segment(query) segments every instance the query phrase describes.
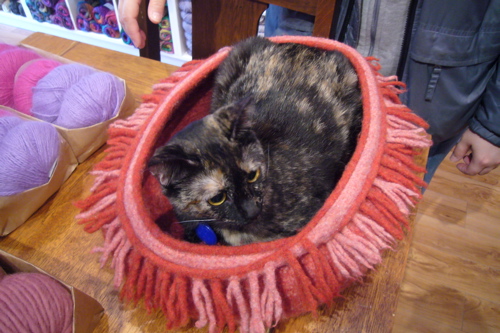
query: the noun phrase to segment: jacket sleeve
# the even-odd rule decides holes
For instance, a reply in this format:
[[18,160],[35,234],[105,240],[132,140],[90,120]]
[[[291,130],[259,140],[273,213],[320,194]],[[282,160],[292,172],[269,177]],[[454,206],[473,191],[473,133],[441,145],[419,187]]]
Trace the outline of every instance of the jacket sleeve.
[[481,102],[477,110],[469,123],[469,127],[472,131],[493,144],[500,147],[500,60],[497,60],[496,65],[496,71],[488,83]]

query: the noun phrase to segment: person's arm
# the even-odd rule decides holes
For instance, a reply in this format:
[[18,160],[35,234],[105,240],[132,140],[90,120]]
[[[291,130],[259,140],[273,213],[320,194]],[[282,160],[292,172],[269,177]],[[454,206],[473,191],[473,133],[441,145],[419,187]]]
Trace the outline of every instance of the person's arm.
[[460,142],[456,146],[450,158],[451,162],[458,162],[463,159],[463,162],[457,164],[457,168],[462,172],[469,175],[484,175],[500,165],[500,64],[497,60],[496,67],[496,72],[488,83],[487,87],[482,99],[480,106],[470,121],[469,127],[463,135]]
[[457,166],[458,169],[465,174],[473,176],[474,175],[482,175],[486,174],[500,165],[500,147],[494,145],[473,132],[468,128],[453,151],[450,160],[455,163],[461,161]]
[[[120,0],[118,6],[118,11],[120,22],[125,32],[131,39],[134,45],[138,48],[144,48],[146,41],[146,34],[140,29],[137,18],[138,18],[141,0]],[[158,24],[162,20],[165,6],[165,0],[150,0],[148,7],[148,18],[154,23]]]

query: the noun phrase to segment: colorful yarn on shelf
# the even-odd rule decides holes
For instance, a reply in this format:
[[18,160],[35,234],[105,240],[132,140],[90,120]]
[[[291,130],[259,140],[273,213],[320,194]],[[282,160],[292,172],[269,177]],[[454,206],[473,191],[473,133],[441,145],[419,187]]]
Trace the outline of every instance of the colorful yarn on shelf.
[[73,330],[73,302],[71,294],[64,286],[54,279],[44,274],[38,273],[16,273],[0,276],[0,332],[20,332],[43,333],[50,332],[71,333]]
[[131,39],[122,28],[121,33],[121,38],[124,43],[128,45],[134,45]]
[[5,116],[0,118],[0,166],[0,196],[9,196],[20,193],[45,184],[49,181],[54,167],[59,155],[60,138],[58,133],[53,125],[43,122],[22,120],[16,117]]
[[87,21],[89,21],[93,19],[93,6],[90,4],[84,1],[81,1],[77,3],[78,16],[81,18]]
[[107,36],[111,38],[120,38],[121,36],[120,31],[110,25],[105,25],[103,26],[102,27],[103,33]]
[[90,31],[94,32],[95,33],[101,33],[103,32],[103,28],[102,25],[101,25],[94,20],[91,20],[87,23],[89,23]]
[[57,25],[70,30],[74,30],[74,26],[69,13],[65,0],[26,0],[26,4],[31,12],[33,19],[39,22],[46,22]]
[[112,38],[120,38],[121,36],[113,4],[109,1],[104,1],[98,2],[90,0],[79,1],[77,5],[78,13],[76,20],[78,29],[82,31],[100,33]]
[[160,46],[161,50],[162,50],[168,53],[173,53],[174,51],[174,47],[172,41],[172,33],[171,28],[167,7],[165,7],[165,12],[167,13],[159,24],[160,31],[159,32]]
[[93,14],[95,22],[96,22],[100,25],[104,25],[105,24],[105,20],[106,14],[111,10],[107,8],[109,7],[103,6],[98,6],[93,8]]
[[118,21],[116,15],[115,11],[111,10],[106,14],[105,19],[105,24],[106,24],[112,27],[117,30],[119,29]]
[[11,13],[15,15],[26,17],[23,6],[22,5],[18,0],[0,0],[1,7],[2,11],[7,13]]
[[0,53],[0,105],[11,107],[14,107],[13,88],[16,74],[23,65],[29,61],[40,58],[38,54],[30,50],[16,47],[10,48]]
[[77,16],[76,21],[77,29],[82,31],[89,32],[90,30],[90,26],[89,21],[83,18],[84,17]]
[[191,0],[179,0],[178,4],[182,23],[182,27],[184,31],[186,46],[189,55],[193,54],[192,53],[192,5]]
[[26,16],[24,12],[24,10],[21,3],[17,0],[0,0],[1,9],[0,10],[6,13],[9,13],[21,16]]

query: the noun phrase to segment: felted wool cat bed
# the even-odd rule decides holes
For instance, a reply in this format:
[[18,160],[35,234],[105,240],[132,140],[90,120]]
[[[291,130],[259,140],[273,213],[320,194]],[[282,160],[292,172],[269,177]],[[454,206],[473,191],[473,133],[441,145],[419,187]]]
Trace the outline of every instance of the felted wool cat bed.
[[349,58],[358,73],[363,99],[363,124],[357,148],[340,181],[321,209],[300,233],[295,236],[274,241],[234,247],[188,243],[180,239],[182,233],[166,197],[162,195],[159,183],[146,169],[146,163],[156,148],[189,123],[208,114],[214,72],[229,53],[230,48],[225,48],[206,60],[189,62],[158,85],[128,120],[117,120],[109,129],[107,157],[94,168],[95,182],[89,197],[77,204],[82,210],[78,217],[87,232],[104,231],[104,245],[96,250],[103,252],[101,259],[103,266],[111,257],[115,275],[115,283],[124,299],[135,301],[144,298],[147,309],[162,309],[170,329],[186,325],[193,319],[197,327],[208,326],[210,332],[221,331],[226,325],[230,332],[263,332],[281,319],[316,310],[320,305],[330,303],[350,283],[359,279],[381,261],[381,252],[403,237],[411,209],[421,197],[420,190],[425,184],[415,173],[425,172],[412,161],[415,154],[431,144],[425,135],[426,123],[401,104],[398,95],[402,84],[393,77],[382,77],[372,59],[366,59],[350,47],[332,40],[309,37],[288,36],[272,38],[277,43],[295,42],[327,50],[338,50]]

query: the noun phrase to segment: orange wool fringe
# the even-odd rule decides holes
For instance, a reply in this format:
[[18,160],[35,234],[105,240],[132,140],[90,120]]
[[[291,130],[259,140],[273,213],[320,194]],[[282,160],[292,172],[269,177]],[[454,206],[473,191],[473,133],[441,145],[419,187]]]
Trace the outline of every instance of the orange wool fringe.
[[[426,123],[401,104],[398,96],[405,86],[394,77],[384,77],[378,73],[380,67],[372,58],[366,59],[349,47],[331,40],[308,37],[278,37],[271,40],[279,43],[294,42],[324,49],[341,51],[352,61],[360,79],[364,111],[363,127],[358,146],[339,183],[320,211],[298,235],[271,242],[235,247],[211,246],[187,243],[180,240],[170,205],[151,176],[145,170],[145,165],[154,148],[188,123],[208,113],[211,79],[214,71],[231,49],[225,48],[206,60],[189,62],[168,78],[157,84],[132,116],[125,120],[118,120],[109,129],[107,156],[92,170],[95,180],[89,197],[76,204],[82,210],[78,217],[86,232],[104,231],[104,245],[94,250],[102,253],[100,264],[104,265],[110,260],[115,272],[115,286],[121,289],[121,298],[133,302],[143,299],[147,310],[161,309],[168,320],[168,330],[187,325],[193,320],[196,327],[208,327],[209,332],[220,332],[226,326],[230,332],[264,332],[282,319],[306,312],[315,312],[320,304],[330,304],[348,284],[359,280],[382,260],[381,253],[405,235],[411,210],[421,198],[421,188],[427,186],[416,174],[426,171],[414,164],[413,157],[431,144],[425,133]],[[154,222],[166,215],[166,233]]]

